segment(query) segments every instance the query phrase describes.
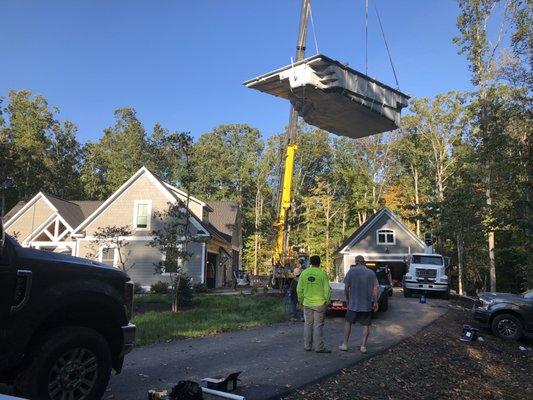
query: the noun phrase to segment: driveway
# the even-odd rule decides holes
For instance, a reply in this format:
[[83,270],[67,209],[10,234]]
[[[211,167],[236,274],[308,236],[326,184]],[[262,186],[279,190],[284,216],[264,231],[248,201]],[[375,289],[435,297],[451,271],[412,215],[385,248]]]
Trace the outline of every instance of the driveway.
[[325,327],[325,344],[334,351],[330,354],[319,354],[304,351],[302,344],[303,323],[284,323],[271,326],[201,338],[147,346],[135,349],[127,356],[122,374],[112,377],[110,387],[103,398],[123,400],[146,398],[148,389],[167,389],[180,380],[190,380],[199,381],[205,377],[242,370],[240,393],[248,399],[264,399],[275,398],[291,390],[318,380],[356,363],[365,357],[369,357],[412,335],[448,311],[447,301],[428,298],[428,303],[420,304],[417,299],[400,298],[401,294],[397,293],[390,300],[388,312],[379,315],[374,321],[367,353],[364,357],[356,348],[361,336],[361,329],[359,325],[353,330],[349,351],[345,353],[337,350],[342,338],[343,319],[339,317],[328,318]]

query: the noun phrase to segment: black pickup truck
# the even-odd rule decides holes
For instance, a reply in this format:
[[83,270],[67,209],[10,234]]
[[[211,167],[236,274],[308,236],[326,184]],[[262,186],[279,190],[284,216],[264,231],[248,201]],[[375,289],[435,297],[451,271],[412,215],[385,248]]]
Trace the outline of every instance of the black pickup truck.
[[136,327],[130,323],[133,299],[133,285],[127,275],[103,264],[80,258],[22,247],[12,238],[5,235],[0,220],[0,383],[13,385],[17,394],[29,399],[50,400],[68,399],[77,400],[99,400],[106,389],[113,368],[119,374],[122,368],[124,356],[134,346]]

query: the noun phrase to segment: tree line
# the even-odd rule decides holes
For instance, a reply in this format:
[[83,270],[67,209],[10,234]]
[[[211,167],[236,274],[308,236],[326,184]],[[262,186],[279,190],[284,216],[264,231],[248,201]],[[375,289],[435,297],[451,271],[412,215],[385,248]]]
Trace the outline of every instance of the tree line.
[[[531,64],[532,24],[531,11],[525,1],[461,0],[458,20],[459,36],[453,39],[469,62],[473,87],[469,92],[449,91],[430,98],[413,99],[400,130],[356,140],[339,137],[303,124],[299,126],[297,161],[295,171],[294,197],[289,224],[291,243],[321,256],[328,273],[334,274],[332,255],[345,238],[379,209],[386,206],[401,217],[419,236],[431,231],[438,239],[437,250],[452,258],[454,285],[460,292],[484,289],[520,291],[532,285],[531,160]],[[272,225],[277,211],[279,176],[286,137],[285,132],[265,138],[259,130],[246,124],[221,125],[201,135],[193,144],[187,168],[176,152],[177,140],[181,134],[156,124],[148,132],[132,107],[116,109],[114,125],[105,128],[100,139],[82,144],[77,140],[77,127],[73,122],[59,120],[59,109],[50,106],[43,96],[22,90],[9,92],[0,105],[0,177],[3,212],[20,200],[29,199],[40,190],[67,199],[105,199],[144,164],[164,180],[181,186],[186,181],[192,194],[206,200],[232,200],[239,204],[243,215],[244,267],[256,274],[269,272],[274,239]],[[491,42],[487,26],[497,9],[501,12],[501,32],[509,32],[507,41],[502,33]]]

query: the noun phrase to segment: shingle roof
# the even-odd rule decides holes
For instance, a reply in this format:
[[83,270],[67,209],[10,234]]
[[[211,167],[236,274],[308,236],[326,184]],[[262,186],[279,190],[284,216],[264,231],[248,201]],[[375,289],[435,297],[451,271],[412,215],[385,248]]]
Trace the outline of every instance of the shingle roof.
[[[94,211],[99,206],[104,202],[101,201],[87,201],[83,200],[79,201],[70,201],[48,194],[42,193],[58,211],[61,217],[74,229]],[[12,217],[28,203],[25,201],[19,201],[10,211],[5,214],[4,221],[8,221]]]
[[227,237],[230,242],[235,230],[239,208],[237,204],[230,201],[210,201],[209,204],[213,210],[209,216],[209,221],[212,226]]
[[21,209],[22,209],[27,202],[25,201],[19,201],[18,203],[5,214],[3,218],[4,222],[9,220],[11,218]]

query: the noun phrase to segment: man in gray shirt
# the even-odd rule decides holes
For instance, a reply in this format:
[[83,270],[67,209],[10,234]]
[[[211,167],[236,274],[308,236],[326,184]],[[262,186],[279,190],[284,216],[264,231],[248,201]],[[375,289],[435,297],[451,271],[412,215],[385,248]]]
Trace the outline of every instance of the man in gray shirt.
[[377,277],[374,271],[366,267],[365,258],[359,255],[355,259],[355,265],[351,266],[344,279],[345,288],[344,290],[348,309],[345,316],[344,335],[343,343],[338,347],[342,351],[348,351],[348,342],[351,331],[351,325],[356,322],[360,322],[363,327],[363,336],[360,351],[366,353],[366,345],[369,335],[369,328],[371,324],[372,316],[372,312],[376,312],[378,309],[379,289]]

